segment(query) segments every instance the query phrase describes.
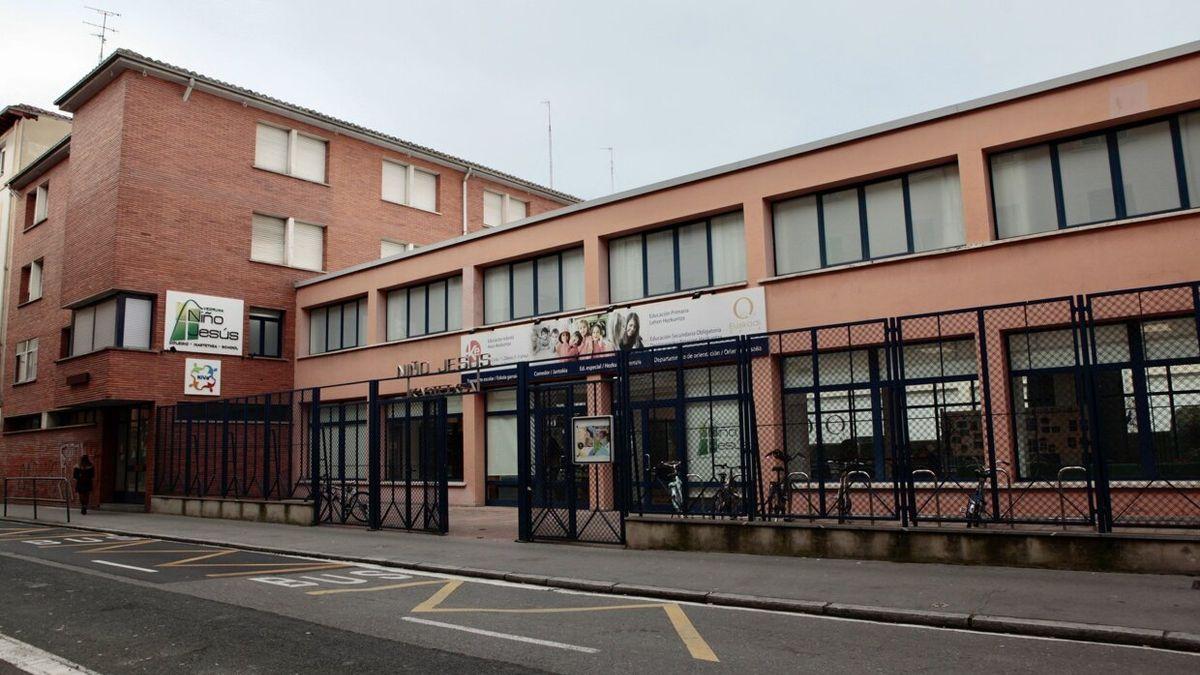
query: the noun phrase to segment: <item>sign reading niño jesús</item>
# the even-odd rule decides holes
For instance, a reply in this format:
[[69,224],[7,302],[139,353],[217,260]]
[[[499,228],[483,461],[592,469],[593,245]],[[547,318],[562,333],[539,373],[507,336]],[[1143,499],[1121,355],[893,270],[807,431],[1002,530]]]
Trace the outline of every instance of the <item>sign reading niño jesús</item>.
[[243,335],[244,305],[242,300],[167,290],[164,335],[164,349],[187,352],[240,355],[242,351]]

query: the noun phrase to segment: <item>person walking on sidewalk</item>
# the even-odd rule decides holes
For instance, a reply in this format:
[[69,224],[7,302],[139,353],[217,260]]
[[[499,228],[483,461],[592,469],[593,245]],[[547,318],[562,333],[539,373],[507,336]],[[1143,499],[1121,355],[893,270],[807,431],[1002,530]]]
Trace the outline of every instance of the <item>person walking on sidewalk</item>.
[[80,458],[73,470],[73,476],[75,483],[75,489],[79,496],[80,510],[81,514],[87,514],[89,500],[92,491],[95,472],[95,468],[89,457],[84,453]]

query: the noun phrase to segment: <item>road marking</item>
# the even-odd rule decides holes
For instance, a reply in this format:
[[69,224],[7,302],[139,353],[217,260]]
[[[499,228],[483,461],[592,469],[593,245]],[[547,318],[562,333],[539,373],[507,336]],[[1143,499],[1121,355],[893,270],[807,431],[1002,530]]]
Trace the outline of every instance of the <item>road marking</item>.
[[354,593],[371,592],[406,588],[427,585],[445,583],[443,580],[426,580],[422,581],[410,582],[363,588],[328,589],[311,591],[306,592],[306,594],[316,596],[346,593]]
[[445,582],[444,586],[426,600],[409,611],[414,612],[426,612],[435,611],[438,605],[446,598],[461,586],[464,582],[460,580],[452,580]]
[[51,653],[4,635],[0,633],[0,660],[28,673],[36,675],[59,675],[76,674],[97,675],[94,671]]
[[157,573],[158,570],[151,569],[113,562],[102,560],[92,560],[93,563],[105,565],[149,573]]
[[720,662],[711,648],[698,632],[690,620],[678,604],[670,604],[663,607],[677,633],[694,659],[713,662]]
[[402,617],[402,621],[457,630],[475,634],[520,642],[590,654],[600,653],[598,649],[545,640],[475,628],[413,617]]
[[0,538],[13,538],[19,535],[21,535],[38,532],[44,532],[63,529],[64,528],[53,527],[48,528],[35,528],[29,529],[7,530],[0,534]]
[[297,572],[301,572],[316,571],[328,569],[339,569],[353,566],[353,565],[341,563],[328,563],[324,564],[312,564],[294,567],[287,567],[267,570],[257,569],[246,571],[219,573],[210,573],[205,576],[209,578],[220,578],[242,576],[259,576]]

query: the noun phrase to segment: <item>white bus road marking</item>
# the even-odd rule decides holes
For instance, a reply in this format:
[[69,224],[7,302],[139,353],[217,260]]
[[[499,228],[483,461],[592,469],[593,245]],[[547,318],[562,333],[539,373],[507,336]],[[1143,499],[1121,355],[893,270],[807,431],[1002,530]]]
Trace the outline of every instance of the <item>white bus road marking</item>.
[[0,634],[0,661],[5,662],[27,673],[38,675],[98,675],[93,671],[56,655],[10,637]]
[[158,570],[151,569],[102,560],[92,560],[93,563],[111,566],[120,568],[149,573],[158,573]]
[[591,654],[600,653],[598,649],[592,648],[504,633],[436,621],[407,616],[401,617],[403,621],[420,624],[457,630],[480,635],[510,640],[525,643]]

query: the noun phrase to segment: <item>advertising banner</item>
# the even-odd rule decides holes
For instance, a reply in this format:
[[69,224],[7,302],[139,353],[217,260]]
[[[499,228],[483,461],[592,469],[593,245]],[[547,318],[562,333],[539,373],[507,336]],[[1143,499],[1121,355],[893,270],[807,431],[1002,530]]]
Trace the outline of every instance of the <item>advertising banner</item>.
[[492,366],[557,358],[567,361],[592,362],[601,370],[603,363],[611,360],[603,355],[623,350],[734,337],[765,332],[767,328],[764,291],[756,288],[650,303],[606,313],[552,319],[463,335],[461,339],[462,356],[467,357],[489,354]]
[[242,300],[169,290],[166,294],[166,305],[164,335],[164,349],[187,352],[238,355],[242,354],[244,305]]
[[185,362],[184,389],[184,395],[211,396],[221,396],[221,362],[217,360],[188,358]]

